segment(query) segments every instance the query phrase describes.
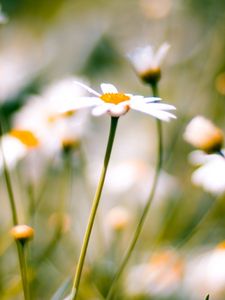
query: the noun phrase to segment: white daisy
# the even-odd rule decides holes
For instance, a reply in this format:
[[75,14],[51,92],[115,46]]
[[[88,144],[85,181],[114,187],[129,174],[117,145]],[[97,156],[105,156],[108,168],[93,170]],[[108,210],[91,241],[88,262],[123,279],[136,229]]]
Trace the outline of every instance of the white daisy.
[[84,90],[78,86],[74,85],[74,77],[69,77],[55,82],[44,90],[41,94],[41,96],[31,96],[28,100],[25,106],[23,106],[21,110],[15,114],[13,125],[14,128],[32,131],[36,135],[40,142],[40,146],[42,153],[48,156],[61,151],[63,144],[72,141],[78,141],[83,134],[85,129],[86,115],[81,112],[70,112],[68,109],[67,114],[59,114],[58,112],[65,102],[76,95],[81,98],[81,95],[85,95]]
[[143,79],[147,81],[147,78],[152,75],[157,75],[159,80],[160,74],[160,68],[161,64],[167,53],[170,47],[171,46],[167,43],[163,43],[155,53],[153,47],[149,45],[144,47],[141,47],[136,49],[128,55],[128,56],[137,72],[142,78]]
[[220,155],[214,154],[208,155],[201,151],[193,151],[190,156],[190,160],[193,164],[201,166],[193,173],[191,180],[194,184],[201,187],[208,192],[217,195],[223,194],[225,191],[225,159]]
[[211,153],[216,152],[220,150],[223,144],[224,139],[223,132],[209,120],[202,116],[195,116],[190,122],[187,126],[183,136],[186,141],[195,147],[200,149],[208,153]]
[[135,95],[123,93],[119,92],[115,86],[111,84],[102,83],[101,86],[102,94],[101,94],[80,82],[75,83],[81,86],[94,95],[94,97],[78,97],[72,104],[70,101],[70,108],[68,103],[65,103],[65,109],[61,108],[64,112],[68,109],[72,110],[76,110],[81,108],[90,107],[94,107],[92,111],[92,115],[99,116],[108,113],[110,116],[117,117],[121,116],[125,114],[131,109],[135,110],[154,116],[154,117],[164,121],[168,121],[172,118],[177,118],[173,114],[168,111],[177,109],[172,105],[159,103],[160,98],[150,97],[144,97],[139,95]]

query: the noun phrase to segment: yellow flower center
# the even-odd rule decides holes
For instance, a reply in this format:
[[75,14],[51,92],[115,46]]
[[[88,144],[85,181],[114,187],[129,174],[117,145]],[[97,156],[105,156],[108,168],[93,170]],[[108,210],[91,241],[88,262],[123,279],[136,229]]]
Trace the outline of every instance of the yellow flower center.
[[61,113],[55,114],[48,116],[47,122],[48,121],[49,123],[53,123],[62,118],[69,118],[73,116],[76,112],[76,110],[68,110],[68,111]]
[[122,102],[127,101],[131,98],[130,97],[122,93],[105,93],[100,96],[100,100],[101,98],[104,102],[109,103],[118,104]]
[[38,146],[39,146],[39,142],[35,135],[30,131],[26,130],[15,130],[17,129],[10,131],[10,135],[20,140],[23,144],[29,148],[34,148]]

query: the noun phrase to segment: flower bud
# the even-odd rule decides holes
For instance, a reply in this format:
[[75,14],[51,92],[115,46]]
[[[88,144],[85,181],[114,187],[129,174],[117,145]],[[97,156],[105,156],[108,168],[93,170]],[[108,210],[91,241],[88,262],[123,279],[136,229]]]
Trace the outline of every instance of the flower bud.
[[195,147],[200,149],[206,152],[207,153],[212,153],[220,151],[222,147],[224,139],[223,134],[224,133],[209,120],[201,116],[196,116],[198,117],[193,118],[186,128],[185,132],[184,133],[184,139],[189,143]]
[[24,242],[34,237],[34,232],[33,228],[27,225],[15,225],[11,230],[11,234],[14,238],[14,239],[19,241]]

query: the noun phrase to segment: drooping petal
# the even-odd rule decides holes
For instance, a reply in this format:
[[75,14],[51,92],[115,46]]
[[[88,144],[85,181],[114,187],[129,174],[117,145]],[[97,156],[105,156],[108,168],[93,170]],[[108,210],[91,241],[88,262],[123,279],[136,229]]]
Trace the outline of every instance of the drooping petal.
[[153,103],[152,105],[154,104],[154,109],[161,110],[176,110],[176,107],[172,105],[162,103]]
[[140,111],[147,114],[151,115],[163,121],[170,121],[171,118],[177,119],[175,118],[177,117],[169,112],[161,110],[158,110],[154,108],[154,104],[143,104],[141,103],[137,104],[136,102],[134,103],[131,102],[131,108],[135,110]]
[[113,85],[108,83],[102,83],[101,85],[101,89],[103,93],[103,94],[110,93],[118,93],[118,92],[117,88]]
[[100,94],[88,86],[80,82],[76,81],[74,81],[74,83],[84,88],[85,89],[89,92],[93,94],[98,97],[102,95]]

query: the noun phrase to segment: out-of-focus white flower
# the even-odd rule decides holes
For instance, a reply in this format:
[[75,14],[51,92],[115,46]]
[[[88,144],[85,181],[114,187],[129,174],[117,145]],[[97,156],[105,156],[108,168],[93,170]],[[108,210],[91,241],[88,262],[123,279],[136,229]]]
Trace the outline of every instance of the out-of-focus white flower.
[[34,148],[38,146],[38,141],[34,135],[30,132],[26,131],[11,131],[13,132],[3,135],[1,139],[0,160],[0,170],[4,169],[3,168],[3,161],[2,150],[4,155],[6,163],[8,168],[13,168],[19,160],[23,158],[29,151],[29,150]]
[[211,193],[217,195],[225,193],[225,159],[221,155],[213,154],[208,154],[208,155],[201,151],[193,151],[190,155],[190,161],[195,165],[201,166],[197,170],[193,172],[192,181],[195,185],[200,186],[205,190]]
[[225,297],[225,242],[223,242],[214,249],[191,260],[188,265],[185,277],[185,287],[189,296],[192,298],[190,299],[199,300],[204,299],[205,295],[209,294],[215,300],[223,300]]
[[[94,107],[92,114],[96,116],[100,116],[107,113],[111,116],[117,117],[121,116],[125,114],[131,109],[139,111],[153,116],[154,117],[164,121],[168,121],[176,116],[166,110],[173,110],[177,109],[173,106],[168,104],[159,103],[160,98],[150,97],[145,98],[143,96],[127,94],[119,92],[115,86],[111,84],[101,84],[102,94],[95,91],[89,87],[77,81],[76,84],[82,87],[94,95],[96,97],[86,97],[74,98],[74,103],[71,103],[70,110],[83,108],[88,107]],[[66,110],[66,106],[63,109],[64,112]]]
[[8,19],[4,13],[2,12],[1,5],[0,6],[0,24],[4,24],[7,23]]
[[162,62],[164,59],[170,47],[169,43],[164,43],[159,47],[158,51],[154,52],[154,50],[152,46],[147,46],[138,48],[129,54],[127,55],[134,66],[134,67],[139,76],[145,81],[149,83],[151,83],[159,80],[161,75],[161,71],[160,70]]
[[28,99],[27,103],[15,116],[13,126],[16,128],[27,130],[34,132],[40,141],[40,147],[43,152],[51,155],[62,148],[63,145],[73,141],[76,143],[84,131],[84,123],[86,119],[85,114],[81,112],[69,111],[63,114],[58,112],[64,103],[77,96],[79,97],[84,94],[84,90],[78,86],[74,84],[74,78],[68,78],[55,82],[54,84],[44,90],[41,96],[34,96]]
[[182,259],[178,257],[177,253],[171,250],[165,250],[153,255],[148,263],[143,264],[133,267],[128,275],[127,284],[127,289],[129,294],[133,296],[136,295],[155,295],[168,296],[176,291],[181,281],[183,273],[184,267],[184,263]]
[[217,127],[209,120],[204,117],[200,116],[196,116],[198,117],[193,118],[189,124],[188,124],[184,133],[184,139],[189,143],[195,147],[200,149],[208,153],[212,153],[220,150],[223,144],[224,138],[222,131]]
[[[130,198],[134,199],[136,204],[138,199],[140,202],[144,203],[149,195],[149,192],[153,182],[154,174],[154,169],[150,167],[144,161],[138,160],[127,160],[113,165],[110,170],[110,178],[106,179],[105,186],[106,191],[110,193],[108,195],[117,193],[130,200]],[[172,193],[172,191],[177,190],[178,186],[176,179],[172,176],[165,172],[161,172],[159,179],[159,184],[156,190],[155,200],[154,203],[160,203],[163,199],[168,199],[168,195]]]
[[13,122],[13,128],[17,130],[29,131],[35,134],[39,142],[39,146],[35,151],[29,152],[22,166],[24,172],[33,183],[38,182],[44,171],[49,160],[54,159],[59,162],[61,151],[74,148],[79,144],[81,137],[85,131],[87,116],[86,112],[78,111],[68,111],[65,113],[59,113],[59,109],[66,101],[72,97],[84,95],[84,90],[78,86],[74,85],[74,78],[69,77],[54,83],[45,89],[40,96],[34,96],[30,97],[20,111],[15,114]]
[[110,228],[116,231],[119,231],[124,229],[125,228],[126,228],[130,221],[130,214],[128,210],[124,207],[120,206],[115,206],[117,207],[112,208],[107,214],[105,219]]

